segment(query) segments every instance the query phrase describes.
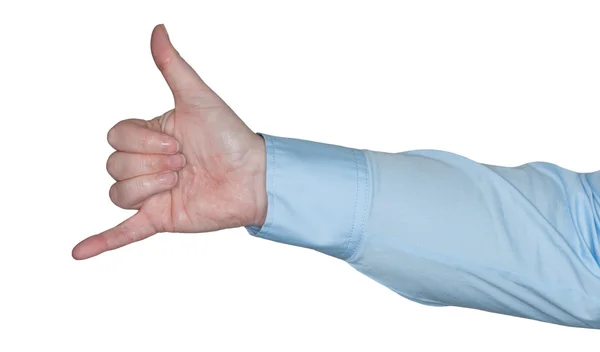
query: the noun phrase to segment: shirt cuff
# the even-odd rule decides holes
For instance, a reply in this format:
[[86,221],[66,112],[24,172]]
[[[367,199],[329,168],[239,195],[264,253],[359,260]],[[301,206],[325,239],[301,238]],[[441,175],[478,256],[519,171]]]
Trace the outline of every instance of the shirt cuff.
[[367,159],[363,151],[344,147],[296,139],[276,137],[262,134],[266,145],[266,189],[268,197],[268,208],[265,222],[262,227],[246,227],[249,233],[255,236],[287,244],[309,248],[345,260],[350,258],[360,244],[363,236],[370,198],[369,167]]

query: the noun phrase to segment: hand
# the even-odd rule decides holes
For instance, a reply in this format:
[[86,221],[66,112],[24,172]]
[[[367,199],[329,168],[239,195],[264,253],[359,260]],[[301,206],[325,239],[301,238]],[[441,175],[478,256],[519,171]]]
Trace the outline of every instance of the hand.
[[76,245],[72,253],[74,259],[85,259],[99,254],[146,238],[160,232],[204,232],[249,225],[261,226],[266,215],[267,197],[265,187],[265,147],[263,139],[248,128],[238,117],[201,79],[196,73],[179,55],[172,45],[164,26],[160,25],[154,28],[151,41],[151,50],[155,62],[164,77],[174,96],[175,108],[159,117],[149,120],[125,120],[118,123],[108,132],[108,141],[117,151],[110,156],[107,163],[107,171],[117,181],[110,189],[110,198],[117,205],[126,209],[138,209],[137,213],[114,228],[88,238]]

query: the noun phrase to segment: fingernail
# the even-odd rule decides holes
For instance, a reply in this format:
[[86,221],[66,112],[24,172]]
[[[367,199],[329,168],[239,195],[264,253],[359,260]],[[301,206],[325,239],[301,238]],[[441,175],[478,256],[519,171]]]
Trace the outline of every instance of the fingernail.
[[179,145],[178,141],[174,140],[165,140],[161,142],[161,146],[162,146],[164,152],[169,153],[174,153],[179,151]]
[[158,176],[158,182],[162,184],[173,184],[175,183],[177,178],[177,174],[174,172],[170,171],[168,172],[163,173],[159,175]]
[[176,169],[180,168],[184,166],[186,161],[185,156],[182,154],[176,154],[174,155],[170,155],[168,158],[168,167],[172,169]]

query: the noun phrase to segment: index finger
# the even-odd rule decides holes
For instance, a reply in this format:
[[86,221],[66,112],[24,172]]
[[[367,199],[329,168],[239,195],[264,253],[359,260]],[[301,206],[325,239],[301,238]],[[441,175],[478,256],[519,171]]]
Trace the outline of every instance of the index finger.
[[119,151],[134,153],[151,154],[176,154],[179,150],[179,145],[176,139],[169,135],[152,129],[147,121],[136,119],[130,119],[121,121],[111,128],[107,135],[107,139],[110,145],[115,149]]

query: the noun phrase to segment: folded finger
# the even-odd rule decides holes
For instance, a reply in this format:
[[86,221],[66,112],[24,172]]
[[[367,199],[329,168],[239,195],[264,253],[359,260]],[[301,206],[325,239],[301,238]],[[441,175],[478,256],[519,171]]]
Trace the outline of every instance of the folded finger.
[[108,172],[115,180],[120,181],[139,176],[152,174],[170,170],[176,171],[180,169],[184,166],[186,161],[183,154],[164,155],[160,154],[143,154],[122,152],[116,151],[108,158],[106,167]]
[[154,130],[147,121],[135,119],[124,120],[118,123],[110,129],[107,135],[107,139],[110,145],[115,149],[119,151],[134,153],[155,154],[173,154],[179,151],[179,147],[178,142],[170,135]]
[[135,209],[148,198],[154,195],[170,189],[176,185],[178,177],[177,173],[173,171],[169,171],[157,174],[147,175],[140,176],[117,182],[110,187],[109,195],[114,204],[125,209]]

